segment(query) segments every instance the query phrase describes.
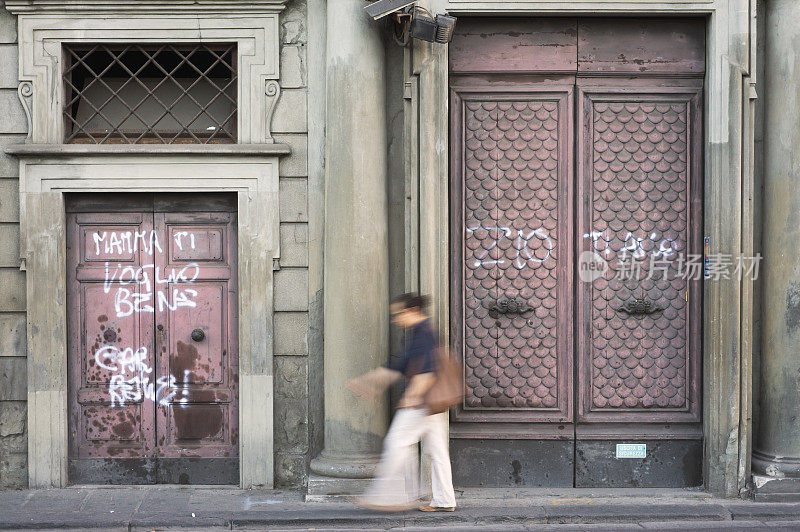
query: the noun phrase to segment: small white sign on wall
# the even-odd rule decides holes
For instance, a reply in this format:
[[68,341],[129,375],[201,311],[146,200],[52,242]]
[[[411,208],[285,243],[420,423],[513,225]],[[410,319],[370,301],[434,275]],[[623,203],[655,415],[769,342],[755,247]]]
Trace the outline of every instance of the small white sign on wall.
[[646,458],[646,444],[616,444],[616,458]]

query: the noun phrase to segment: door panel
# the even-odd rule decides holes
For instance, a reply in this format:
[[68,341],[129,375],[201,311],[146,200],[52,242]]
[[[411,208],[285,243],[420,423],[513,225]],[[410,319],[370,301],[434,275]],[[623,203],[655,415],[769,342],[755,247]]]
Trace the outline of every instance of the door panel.
[[[238,482],[238,354],[236,308],[237,290],[235,197],[150,194],[108,196],[99,194],[67,197],[67,224],[69,364],[70,483],[187,483],[222,484]],[[91,212],[102,205],[106,212]]]
[[157,336],[161,352],[160,364],[162,371],[175,380],[176,392],[157,413],[160,455],[167,457],[233,457],[238,455],[238,393],[238,359],[231,354],[236,352],[230,331],[235,322],[236,278],[234,255],[236,251],[235,218],[234,213],[155,213],[156,223],[170,236],[163,252],[158,258],[165,274],[165,291],[172,295],[172,303],[158,307],[155,326],[164,325],[163,332]]
[[538,18],[516,17],[460,17],[456,31],[448,48],[449,67],[451,72],[466,73],[484,73],[563,72],[573,73],[577,70],[578,48],[577,20],[573,18],[542,17]]
[[465,87],[453,92],[453,108],[459,110],[459,120],[453,131],[462,147],[454,172],[461,176],[458,202],[464,207],[456,226],[464,254],[457,276],[463,279],[463,313],[457,321],[459,352],[463,352],[463,365],[467,394],[455,417],[463,421],[569,421],[572,417],[570,385],[572,381],[571,346],[570,300],[571,282],[570,216],[571,204],[571,89],[540,91],[511,92],[499,90],[479,92]]
[[582,133],[579,195],[586,199],[580,223],[581,249],[594,251],[610,266],[601,278],[580,285],[578,306],[583,309],[579,331],[579,421],[660,422],[699,422],[700,357],[698,353],[698,320],[690,318],[699,308],[700,280],[689,281],[684,275],[690,254],[700,254],[700,170],[697,150],[700,140],[699,89],[631,87],[624,90],[595,88],[580,91]]
[[120,458],[146,456],[153,453],[154,423],[154,404],[146,398],[153,376],[154,359],[151,321],[153,315],[131,312],[132,301],[141,301],[145,294],[133,280],[144,265],[151,261],[149,239],[152,232],[152,217],[136,214],[107,212],[101,214],[68,214],[67,259],[72,266],[68,272],[68,310],[67,315],[72,358],[67,369],[70,384],[68,414],[70,422],[69,440],[71,456],[85,458],[112,456]]
[[703,75],[705,68],[705,25],[703,20],[698,18],[636,18],[622,19],[610,18],[579,19],[577,26],[577,69],[579,73],[624,73],[636,76],[647,74],[673,75]]

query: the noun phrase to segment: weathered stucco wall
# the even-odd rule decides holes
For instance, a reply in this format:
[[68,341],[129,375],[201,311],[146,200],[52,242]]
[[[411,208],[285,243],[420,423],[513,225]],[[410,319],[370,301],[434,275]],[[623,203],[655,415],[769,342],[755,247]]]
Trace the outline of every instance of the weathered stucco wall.
[[[27,482],[26,375],[25,281],[24,272],[19,271],[19,226],[18,167],[17,160],[0,152],[0,488],[25,486]],[[17,96],[17,55],[15,18],[4,9],[0,8],[0,149],[8,144],[23,142],[27,129],[25,116]]]
[[[757,40],[755,77],[758,97],[755,102],[754,133],[754,182],[753,195],[754,211],[753,232],[754,252],[763,256],[762,242],[763,234],[763,228],[764,148],[764,109],[765,97],[764,58],[766,42],[765,21],[765,6],[763,1],[758,1],[756,36]],[[758,278],[754,283],[753,320],[753,372],[752,387],[753,409],[753,434],[758,434],[759,430],[761,342],[763,299],[763,271],[761,271]]]
[[[274,364],[275,386],[275,486],[300,486],[306,481],[310,449],[309,413],[308,312],[309,308],[308,285],[308,175],[307,136],[308,130],[307,107],[308,80],[307,73],[307,11],[306,0],[290,0],[280,17],[280,74],[281,94],[272,123],[272,129],[276,142],[285,143],[292,147],[292,154],[280,160],[280,223],[281,269],[275,273],[275,298],[274,302],[275,350]],[[313,405],[320,410],[323,405]]]
[[[384,31],[386,55],[387,150],[388,154],[387,194],[389,210],[388,230],[389,250],[389,294],[390,298],[408,291],[406,275],[406,220],[407,196],[403,155],[404,145],[404,49],[393,42],[387,27]],[[390,330],[390,356],[399,356],[402,350],[403,332],[393,326]],[[391,389],[390,405],[395,405],[400,398],[401,388],[399,384]]]

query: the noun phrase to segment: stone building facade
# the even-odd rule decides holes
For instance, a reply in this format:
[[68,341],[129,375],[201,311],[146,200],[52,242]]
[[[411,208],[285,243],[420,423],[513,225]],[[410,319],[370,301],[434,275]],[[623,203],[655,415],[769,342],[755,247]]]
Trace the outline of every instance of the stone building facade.
[[[280,13],[278,30],[263,47],[279,51],[280,99],[275,106],[270,129],[274,142],[286,146],[287,154],[281,156],[279,166],[279,206],[280,269],[274,275],[273,313],[275,386],[274,485],[301,486],[312,450],[313,426],[319,415],[309,414],[309,405],[317,401],[309,379],[321,351],[309,356],[309,330],[313,335],[313,323],[309,325],[309,303],[316,295],[309,293],[308,225],[309,219],[308,197],[307,114],[308,75],[307,70],[308,30],[306,2],[299,0],[286,5],[280,2],[267,5],[262,11]],[[5,253],[2,264],[3,377],[2,394],[2,487],[19,487],[27,485],[29,476],[27,414],[28,388],[26,354],[26,277],[19,264],[20,198],[18,181],[19,160],[12,155],[3,154],[3,249]],[[18,94],[19,76],[17,25],[18,14],[11,14],[15,7],[5,6],[3,10],[3,59],[9,64],[4,70],[10,76],[2,89],[8,101],[3,104],[4,113],[8,113],[3,131],[3,146],[24,143],[30,126]],[[90,2],[74,4],[78,12],[104,11],[109,4]],[[165,17],[157,1],[130,7],[134,11],[153,9],[153,18]],[[233,13],[244,3],[230,6]],[[38,13],[36,7],[27,13]]]
[[[786,497],[800,494],[797,371],[796,158],[800,64],[793,50],[800,7],[792,0],[418,1],[413,16],[448,13],[459,18],[450,45],[402,39],[393,17],[373,22],[357,0],[176,1],[6,0],[0,15],[0,96],[2,103],[0,174],[0,487],[42,487],[84,483],[209,483],[303,487],[310,499],[359,490],[374,467],[391,412],[390,401],[362,402],[343,387],[346,380],[385,361],[403,338],[387,324],[389,297],[409,290],[431,294],[434,322],[464,369],[467,397],[449,416],[455,483],[467,486],[698,486],[724,496]],[[695,279],[614,284],[609,278],[582,280],[579,258],[584,253],[699,256],[705,275]],[[758,278],[716,274],[711,269],[761,254]]]

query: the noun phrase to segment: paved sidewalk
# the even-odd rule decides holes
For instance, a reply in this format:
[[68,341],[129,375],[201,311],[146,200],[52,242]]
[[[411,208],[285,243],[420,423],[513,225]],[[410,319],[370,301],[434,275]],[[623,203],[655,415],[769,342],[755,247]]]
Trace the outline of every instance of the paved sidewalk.
[[502,490],[472,489],[459,492],[459,508],[456,512],[427,514],[416,511],[387,514],[360,509],[341,501],[314,503],[303,502],[302,494],[295,491],[267,491],[169,486],[133,488],[78,487],[46,490],[0,491],[0,530],[21,529],[182,530],[268,529],[273,530],[310,529],[322,530],[333,529],[383,530],[397,528],[424,530],[433,527],[455,530],[517,529],[522,530],[759,530],[768,529],[800,531],[800,503],[771,503],[718,499],[696,491],[676,490]]

